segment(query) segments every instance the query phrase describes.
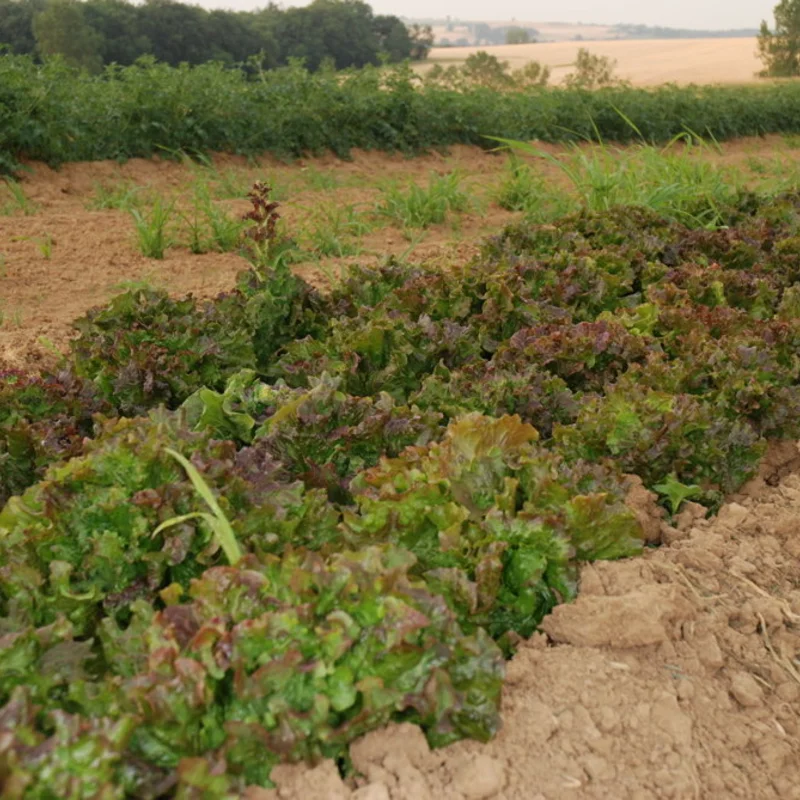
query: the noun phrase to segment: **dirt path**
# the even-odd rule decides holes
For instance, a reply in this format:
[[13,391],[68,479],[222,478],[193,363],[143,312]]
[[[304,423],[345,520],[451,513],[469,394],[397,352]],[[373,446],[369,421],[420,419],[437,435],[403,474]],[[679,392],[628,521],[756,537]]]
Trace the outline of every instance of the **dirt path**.
[[800,798],[800,481],[797,446],[774,447],[760,474],[711,521],[694,516],[699,507],[689,506],[677,528],[662,526],[667,545],[638,559],[588,566],[583,570],[580,597],[575,603],[558,607],[509,665],[503,705],[504,728],[495,740],[485,745],[468,741],[431,753],[419,729],[401,724],[367,736],[352,747],[353,764],[361,775],[350,785],[344,785],[331,761],[314,768],[281,767],[274,772],[279,789],[254,793],[251,800],[638,800],[716,798]]

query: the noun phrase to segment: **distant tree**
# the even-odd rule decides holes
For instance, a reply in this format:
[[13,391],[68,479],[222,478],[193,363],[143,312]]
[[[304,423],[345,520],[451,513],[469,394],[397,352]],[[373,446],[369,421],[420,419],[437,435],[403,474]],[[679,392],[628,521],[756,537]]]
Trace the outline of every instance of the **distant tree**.
[[531,39],[529,32],[525,29],[520,27],[513,26],[506,29],[506,43],[510,45],[530,43]]
[[96,72],[102,68],[102,59],[100,53],[102,45],[102,37],[87,24],[84,14],[84,6],[77,0],[49,0],[44,10],[34,15],[32,27],[39,54],[44,58],[57,55],[62,57],[68,64]]
[[764,69],[761,73],[762,76],[781,77],[788,77],[800,75],[800,0],[783,0],[774,8],[775,28],[771,31],[766,21],[762,21],[758,42],[759,56],[764,64]]
[[473,34],[476,45],[491,43],[492,37],[491,28],[488,24],[480,22],[473,25]]
[[7,46],[13,54],[32,54],[36,52],[36,42],[33,32],[33,19],[35,14],[44,10],[46,0],[0,0],[0,46]]
[[520,88],[544,87],[548,84],[551,73],[550,68],[535,61],[530,61],[523,67],[513,71],[512,76],[515,85]]
[[434,35],[431,25],[426,25],[412,24],[409,28],[409,34],[412,44],[410,56],[412,60],[421,61],[426,59],[434,43]]
[[501,61],[495,56],[482,50],[468,56],[462,68],[462,73],[470,84],[498,90],[510,87],[513,81],[509,72],[509,64],[505,61]]
[[261,37],[251,20],[252,15],[224,10],[215,10],[208,13],[207,25],[210,35],[209,44],[210,52],[207,53],[206,58],[230,64],[239,64],[244,62],[251,56],[264,49],[266,43]]
[[292,58],[303,59],[309,69],[317,70],[325,59],[331,59],[337,69],[378,63],[379,41],[374,26],[374,18],[370,6],[360,0],[315,0],[309,6],[289,8],[280,15],[275,33],[281,50],[282,61]]
[[568,74],[564,80],[565,85],[571,88],[593,89],[615,85],[623,83],[615,74],[617,62],[606,56],[602,56],[590,53],[586,48],[579,48],[574,65],[575,69],[572,73]]
[[466,61],[460,66],[453,65],[445,68],[440,64],[436,64],[426,72],[423,79],[426,84],[459,91],[467,91],[476,87],[488,88],[494,91],[506,91],[529,90],[546,86],[550,76],[549,68],[536,62],[530,62],[520,69],[510,72],[508,62],[500,60],[495,56],[481,50],[467,57]]
[[89,0],[83,4],[83,14],[86,22],[99,36],[99,54],[105,64],[116,63],[122,65],[129,65],[142,55],[153,51],[149,38],[141,33],[141,22],[139,8],[124,0]]
[[187,63],[195,65],[203,63],[211,59],[211,44],[215,36],[208,21],[208,12],[197,6],[192,6],[173,0],[147,0],[138,10],[140,15],[140,34],[146,37],[151,45],[151,54],[158,60],[173,65]]
[[409,30],[403,22],[398,17],[390,15],[379,15],[374,18],[373,27],[378,39],[378,45],[380,52],[385,53],[390,62],[399,62],[411,57],[413,44]]

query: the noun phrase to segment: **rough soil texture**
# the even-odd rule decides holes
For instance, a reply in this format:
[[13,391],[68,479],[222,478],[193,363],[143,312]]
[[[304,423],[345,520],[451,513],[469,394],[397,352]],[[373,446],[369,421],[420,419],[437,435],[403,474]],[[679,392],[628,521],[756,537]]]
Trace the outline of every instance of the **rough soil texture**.
[[[350,748],[357,776],[344,783],[331,761],[314,767],[286,766],[274,770],[278,790],[252,792],[251,800],[584,800],[677,800],[701,798],[800,798],[800,456],[794,443],[774,447],[759,473],[713,520],[704,520],[702,507],[689,504],[673,527],[653,519],[660,527],[664,545],[641,558],[584,567],[580,595],[575,603],[558,607],[509,664],[503,704],[504,728],[491,743],[464,742],[432,753],[418,728],[400,724],[366,736]],[[648,499],[643,498],[642,513],[652,514]]]
[[423,72],[436,62],[446,66],[462,62],[471,54],[483,50],[510,64],[512,68],[519,68],[534,60],[552,68],[551,83],[558,84],[571,71],[579,48],[587,49],[593,54],[608,57],[617,62],[615,74],[637,86],[655,86],[667,83],[690,84],[744,84],[758,81],[757,74],[764,66],[757,56],[757,40],[748,38],[661,40],[645,40],[545,42],[535,44],[434,48],[428,60],[416,68]]
[[[50,362],[72,334],[72,322],[92,307],[108,302],[127,283],[144,281],[175,293],[209,297],[231,288],[238,273],[248,264],[236,253],[209,253],[196,255],[179,242],[168,249],[163,260],[146,258],[138,251],[132,217],[124,210],[92,210],[88,207],[99,186],[110,188],[126,184],[176,201],[178,210],[191,197],[192,183],[199,175],[178,162],[155,159],[133,159],[122,165],[112,162],[65,164],[58,172],[36,162],[20,177],[24,192],[36,210],[30,214],[0,215],[0,362],[29,367]],[[242,186],[242,198],[253,181],[263,180],[285,188],[280,210],[291,234],[296,236],[314,213],[328,206],[349,204],[368,211],[376,205],[380,184],[388,180],[425,182],[431,172],[463,171],[465,178],[482,184],[501,173],[505,158],[471,147],[456,147],[446,156],[436,153],[411,160],[399,155],[359,152],[348,163],[330,156],[285,164],[268,157],[249,163],[242,157],[219,155],[214,159],[216,169],[234,177]],[[464,260],[473,256],[482,237],[499,229],[515,215],[496,207],[462,216],[456,229],[449,224],[422,231],[411,241],[398,229],[381,225],[362,237],[360,255],[298,264],[296,270],[314,283],[325,283],[327,275],[354,262],[375,263],[389,254],[405,254],[409,261]],[[315,190],[305,177],[310,170],[328,177],[335,187]],[[248,210],[247,200],[223,200],[217,203],[238,216]],[[0,210],[6,200],[0,183]]]

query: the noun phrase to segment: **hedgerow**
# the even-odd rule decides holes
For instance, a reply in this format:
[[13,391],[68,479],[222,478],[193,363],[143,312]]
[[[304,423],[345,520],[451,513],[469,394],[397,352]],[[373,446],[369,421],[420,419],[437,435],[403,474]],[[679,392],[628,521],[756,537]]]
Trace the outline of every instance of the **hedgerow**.
[[667,86],[655,89],[609,87],[596,90],[523,87],[506,92],[478,86],[457,90],[421,80],[408,65],[335,72],[310,72],[296,64],[253,75],[218,64],[172,67],[144,58],[130,67],[108,66],[99,76],[81,73],[55,61],[37,65],[29,56],[0,55],[0,170],[16,171],[22,159],[42,160],[53,166],[70,161],[127,158],[180,151],[190,154],[213,151],[253,154],[268,152],[283,156],[331,151],[345,158],[353,148],[413,152],[460,143],[490,146],[486,136],[548,141],[578,141],[585,140],[666,142],[685,132],[718,139],[800,131],[800,86],[794,83],[728,87]]

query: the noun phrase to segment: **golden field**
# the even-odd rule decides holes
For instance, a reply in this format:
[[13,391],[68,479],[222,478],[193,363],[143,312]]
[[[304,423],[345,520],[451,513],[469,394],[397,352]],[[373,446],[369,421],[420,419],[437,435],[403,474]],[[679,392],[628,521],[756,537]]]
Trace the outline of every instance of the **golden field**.
[[520,68],[533,59],[552,68],[552,83],[558,83],[570,72],[578,49],[584,47],[594,54],[606,56],[616,60],[618,75],[635,85],[650,86],[673,82],[680,84],[748,83],[757,80],[756,75],[762,65],[757,56],[757,43],[755,39],[743,38],[725,39],[641,40],[550,42],[539,44],[434,48],[427,62],[418,67],[423,72],[435,64],[449,65],[462,63],[470,54],[484,50],[509,63],[512,68]]

